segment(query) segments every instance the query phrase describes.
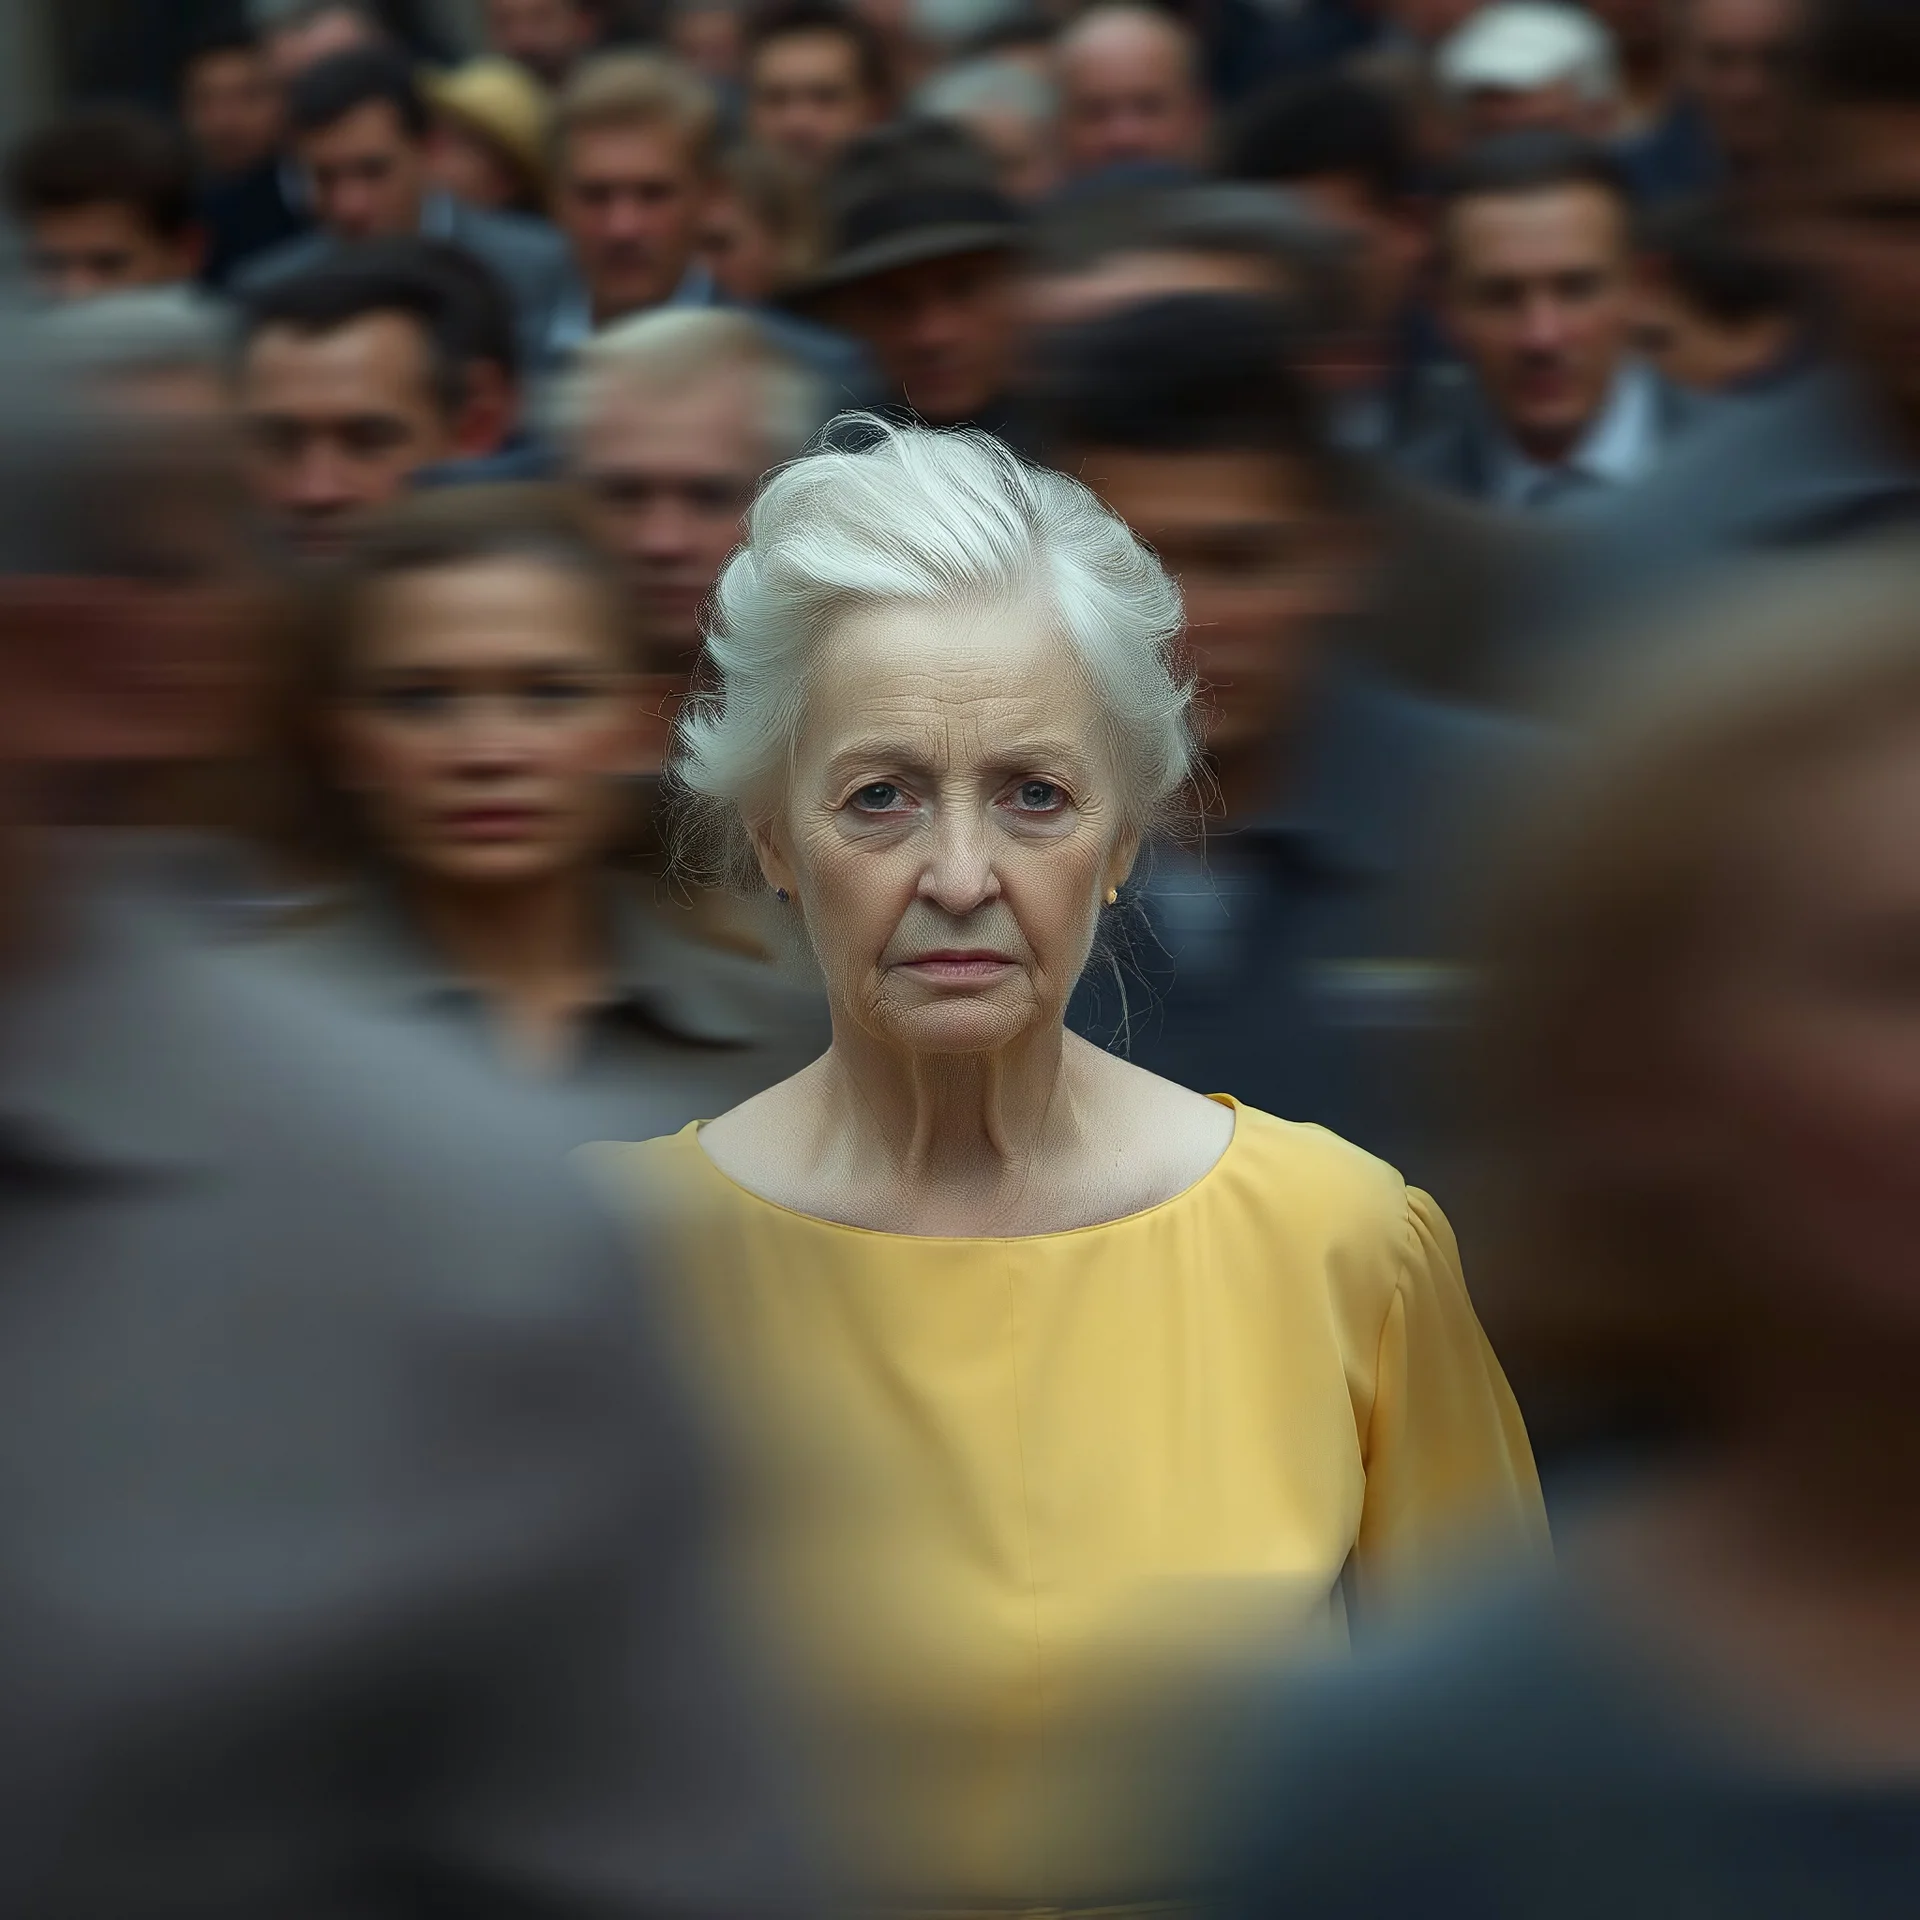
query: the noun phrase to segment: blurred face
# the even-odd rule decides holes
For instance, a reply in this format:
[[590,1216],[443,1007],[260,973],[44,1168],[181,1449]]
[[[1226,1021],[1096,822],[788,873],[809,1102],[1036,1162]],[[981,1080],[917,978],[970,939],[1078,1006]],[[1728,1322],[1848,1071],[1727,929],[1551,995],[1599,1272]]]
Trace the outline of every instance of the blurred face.
[[27,224],[32,270],[37,288],[48,297],[62,301],[183,282],[195,273],[200,249],[198,236],[170,237],[157,233],[134,206],[118,202],[98,202],[29,216]]
[[1699,1089],[1699,1121],[1720,1151],[1716,1163],[1739,1203],[1722,1217],[1744,1222],[1756,1271],[1780,1277],[1791,1325],[1814,1318],[1839,1331],[1920,1333],[1920,1287],[1913,1254],[1911,1203],[1920,1175],[1920,727],[1909,716],[1844,758],[1791,779],[1769,809],[1721,922],[1721,941],[1707,956],[1714,990],[1700,996],[1684,1067]]
[[589,499],[598,534],[623,561],[647,639],[650,668],[690,674],[702,644],[700,614],[722,566],[741,539],[741,519],[767,460],[757,417],[757,382],[728,374],[672,392],[632,385],[607,390],[579,439],[575,473]]
[[336,553],[351,539],[357,516],[400,495],[419,468],[449,457],[456,450],[450,421],[435,391],[431,350],[415,320],[397,314],[374,314],[323,334],[269,326],[256,335],[247,352],[240,383],[249,482],[257,500],[293,551],[315,559]]
[[668,40],[674,52],[702,75],[715,82],[730,83],[738,78],[743,55],[742,15],[736,7],[722,4],[695,6],[676,13],[670,23]]
[[1444,308],[1448,326],[1499,419],[1522,450],[1537,459],[1558,459],[1570,450],[1602,408],[1626,350],[1631,316],[1631,281],[1624,213],[1609,194],[1595,187],[1574,185],[1535,192],[1475,197],[1457,204],[1447,217],[1447,267]]
[[779,291],[785,276],[784,254],[778,236],[759,219],[742,195],[729,189],[717,189],[710,198],[701,231],[700,252],[722,291],[733,301],[756,305],[770,299]]
[[1203,159],[1206,136],[1205,104],[1193,74],[1190,51],[1177,30],[1130,16],[1107,19],[1062,51],[1059,60],[1061,152],[1066,171],[1079,175],[1127,161],[1166,161],[1196,165]]
[[1187,618],[1185,645],[1203,690],[1208,750],[1224,767],[1246,758],[1264,759],[1296,715],[1331,617],[1351,604],[1355,589],[1352,536],[1318,506],[1307,477],[1285,460],[1254,452],[1151,453],[1095,448],[1080,453],[1073,469],[1156,553],[1181,587]]
[[242,48],[207,54],[189,66],[182,103],[187,130],[204,166],[215,175],[243,172],[268,158],[278,147],[282,130],[282,96],[263,55]]
[[1850,106],[1823,109],[1816,119],[1799,179],[1803,203],[1797,224],[1803,256],[1822,281],[1835,310],[1843,340],[1911,434],[1920,431],[1920,110],[1902,107]]
[[528,885],[594,865],[606,853],[624,818],[622,775],[631,772],[638,739],[635,688],[600,600],[588,582],[538,560],[503,559],[427,569],[386,582],[371,593],[348,692],[333,720],[343,782],[358,797],[381,849],[418,880],[453,887]]
[[1684,13],[1680,50],[1681,82],[1703,110],[1720,150],[1740,173],[1764,165],[1779,153],[1788,123],[1793,65],[1803,15],[1799,0],[1691,0]]
[[522,199],[523,185],[513,166],[488,141],[452,119],[439,122],[428,150],[427,169],[431,183],[470,205],[495,210],[516,208]]
[[1010,379],[1018,343],[1018,310],[1014,274],[1006,255],[984,252],[921,263],[883,273],[843,291],[835,303],[838,323],[867,342],[890,382],[924,419],[939,426],[974,418],[1000,396]]
[[822,646],[782,806],[756,833],[767,878],[797,901],[826,980],[839,1045],[857,1036],[908,1054],[962,1055],[991,1052],[1058,1024],[1088,955],[1104,892],[1124,877],[1133,857],[1095,703],[1049,618],[1030,606],[958,608],[883,607],[850,618]]
[[1319,216],[1351,239],[1356,249],[1357,322],[1368,332],[1383,333],[1395,325],[1408,306],[1428,252],[1427,238],[1413,214],[1382,202],[1365,180],[1352,176],[1328,175],[1288,183],[1286,191],[1305,199]]
[[486,0],[486,28],[489,45],[497,53],[514,60],[551,84],[559,82],[594,41],[593,23],[586,9],[574,0]]
[[957,118],[994,162],[998,186],[1011,200],[1030,205],[1043,199],[1057,186],[1059,169],[1054,132],[1050,124],[1013,111],[977,108]]
[[753,58],[748,77],[748,129],[755,142],[776,150],[816,176],[825,172],[846,144],[880,118],[880,104],[863,83],[857,46],[843,34],[825,31],[784,35],[763,46]]
[[342,116],[339,120],[300,139],[299,154],[308,174],[319,224],[338,239],[351,240],[412,235],[418,230],[427,178],[425,144],[408,132],[395,108],[387,101],[370,101]]
[[681,134],[666,125],[581,129],[568,137],[560,171],[556,211],[588,284],[596,320],[601,323],[666,301],[678,287],[695,255],[710,188]]

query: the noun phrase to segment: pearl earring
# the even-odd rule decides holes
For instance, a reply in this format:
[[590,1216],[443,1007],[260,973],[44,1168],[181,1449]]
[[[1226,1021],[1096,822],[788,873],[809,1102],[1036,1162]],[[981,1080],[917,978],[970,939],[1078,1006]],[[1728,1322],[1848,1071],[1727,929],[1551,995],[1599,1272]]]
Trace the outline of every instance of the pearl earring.
[[1105,904],[1110,907],[1116,905],[1118,896],[1116,888],[1109,887],[1105,897]]

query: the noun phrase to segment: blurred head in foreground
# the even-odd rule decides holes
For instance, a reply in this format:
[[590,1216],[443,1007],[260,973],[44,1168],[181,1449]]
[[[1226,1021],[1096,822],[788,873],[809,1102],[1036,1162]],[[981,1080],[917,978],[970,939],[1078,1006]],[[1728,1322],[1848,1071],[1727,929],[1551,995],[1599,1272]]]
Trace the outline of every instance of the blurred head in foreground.
[[1563,1395],[1564,1409],[1650,1402],[1666,1420],[1740,1439],[1807,1419],[1912,1430],[1920,1319],[1910,1219],[1920,1157],[1920,560],[1906,550],[1758,588],[1682,639],[1598,727],[1581,775],[1540,819],[1514,880],[1492,1013],[1496,1102],[1521,1238],[1505,1285],[1485,1298],[1517,1384]]
[[722,567],[742,538],[744,514],[764,471],[799,454],[822,417],[817,382],[774,346],[749,315],[703,310],[673,310],[633,317],[587,342],[554,395],[554,422],[570,475],[582,487],[596,531],[626,572],[630,605],[651,669],[689,679],[702,644],[700,617]]

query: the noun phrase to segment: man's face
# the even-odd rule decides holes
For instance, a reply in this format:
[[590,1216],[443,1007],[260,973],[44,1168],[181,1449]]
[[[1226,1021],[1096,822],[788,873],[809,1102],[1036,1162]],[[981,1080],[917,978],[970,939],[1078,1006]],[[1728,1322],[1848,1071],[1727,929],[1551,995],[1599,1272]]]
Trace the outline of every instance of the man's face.
[[588,285],[595,319],[599,324],[662,303],[676,291],[695,254],[710,188],[681,134],[667,126],[585,128],[568,136],[560,173],[557,212]]
[[702,643],[700,614],[724,561],[741,541],[741,520],[767,459],[757,417],[757,382],[725,373],[673,392],[633,384],[608,387],[576,444],[574,469],[601,537],[626,568],[645,636],[651,670],[690,674]]
[[578,0],[486,0],[486,29],[488,42],[493,51],[517,62],[550,84],[558,84],[594,42],[593,20]]
[[1449,329],[1478,377],[1486,398],[1508,433],[1531,458],[1553,460],[1568,452],[1602,407],[1626,352],[1631,321],[1631,277],[1625,215],[1612,196],[1598,187],[1575,184],[1531,192],[1470,197],[1453,206],[1446,218],[1445,316]]
[[1063,51],[1059,63],[1061,148],[1066,171],[1080,175],[1129,161],[1162,161],[1196,165],[1203,157],[1206,134],[1205,106],[1185,48],[1175,35],[1144,21],[1114,18],[1100,23],[1099,32]]
[[1004,392],[1011,374],[1019,340],[1019,315],[1014,274],[1008,257],[1000,253],[975,253],[900,267],[847,287],[834,304],[837,322],[867,342],[889,381],[926,422],[938,425],[959,423],[977,416]]
[[412,235],[418,230],[426,181],[426,144],[408,131],[395,108],[387,101],[370,101],[300,140],[300,155],[312,184],[315,208],[321,225],[337,239],[351,240]]
[[49,298],[64,301],[177,283],[190,279],[198,263],[199,236],[167,237],[156,232],[133,206],[118,202],[99,202],[35,214],[27,220],[31,267],[38,289]]
[[751,137],[816,175],[823,174],[844,147],[878,118],[879,105],[863,82],[857,47],[846,35],[828,30],[783,35],[761,48],[752,60],[748,78],[748,124]]
[[1329,619],[1351,604],[1358,582],[1354,539],[1317,504],[1309,477],[1288,459],[1257,452],[1156,453],[1097,448],[1082,451],[1071,468],[1159,557],[1181,587],[1187,622],[1184,644],[1204,693],[1208,750],[1224,764],[1262,757],[1269,744],[1284,735],[1297,712]]
[[238,48],[204,55],[189,68],[183,94],[183,116],[194,147],[206,168],[215,175],[239,174],[267,159],[278,147],[282,132],[282,97],[262,55]]
[[1844,342],[1913,435],[1920,435],[1920,109],[1902,106],[1838,105],[1818,110],[1810,126],[1802,175],[1802,201],[1791,227],[1799,252],[1828,292]]
[[431,348],[417,321],[399,314],[372,314],[323,334],[270,325],[254,336],[242,366],[240,399],[246,440],[247,474],[253,492],[291,548],[308,557],[326,557],[344,548],[359,515],[398,496],[418,470],[455,452],[450,420],[435,391]]
[[1690,0],[1679,41],[1681,83],[1701,107],[1719,148],[1738,172],[1752,171],[1779,155],[1790,112],[1792,71],[1803,17],[1799,0]]

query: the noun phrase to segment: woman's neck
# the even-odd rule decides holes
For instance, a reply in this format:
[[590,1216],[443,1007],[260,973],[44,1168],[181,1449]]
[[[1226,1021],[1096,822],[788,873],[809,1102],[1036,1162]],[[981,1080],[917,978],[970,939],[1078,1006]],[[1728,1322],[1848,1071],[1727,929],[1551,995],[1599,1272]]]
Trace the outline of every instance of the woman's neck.
[[1060,1025],[1047,1023],[1031,1035],[995,1053],[920,1056],[887,1047],[861,1034],[838,1035],[826,1060],[824,1154],[832,1166],[868,1184],[878,1176],[902,1195],[903,1227],[918,1231],[980,1231],[1029,1198],[1036,1162],[1071,1160],[1083,1130],[1069,1066],[1069,1041]]
[[609,959],[589,877],[572,872],[521,885],[492,888],[420,886],[409,905],[423,935],[454,972],[471,982],[497,1010],[512,1046],[535,1061],[549,1064],[564,1052],[571,1025],[604,983]]

